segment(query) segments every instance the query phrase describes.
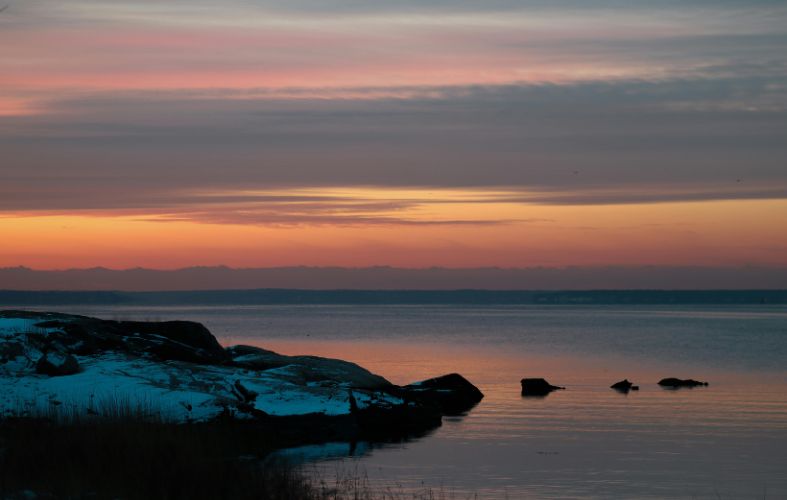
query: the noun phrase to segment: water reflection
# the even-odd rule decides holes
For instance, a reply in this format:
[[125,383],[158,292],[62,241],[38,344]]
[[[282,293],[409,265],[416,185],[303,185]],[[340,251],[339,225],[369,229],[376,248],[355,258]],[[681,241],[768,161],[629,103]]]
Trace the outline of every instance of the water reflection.
[[[298,464],[331,460],[360,458],[376,450],[391,448],[401,448],[412,442],[422,439],[434,434],[436,428],[412,434],[396,439],[369,441],[358,440],[352,441],[341,441],[306,445],[279,450],[268,457],[269,460],[284,459],[291,463]],[[454,423],[461,417],[450,417]]]
[[[316,467],[327,476],[334,475],[336,467],[363,468],[373,486],[395,483],[403,489],[447,485],[461,497],[467,493],[482,498],[574,497],[581,498],[614,497],[662,498],[667,497],[712,497],[716,491],[725,498],[762,496],[764,484],[771,499],[787,496],[787,387],[783,375],[721,370],[699,365],[692,366],[661,360],[645,362],[612,356],[546,356],[535,353],[509,353],[490,347],[433,346],[391,342],[297,342],[265,341],[266,346],[291,354],[305,352],[354,360],[397,383],[406,383],[458,370],[481,389],[486,397],[463,418],[443,418],[443,425],[425,439],[412,440],[393,446],[368,447],[363,454],[323,456]],[[522,397],[519,381],[524,374],[538,374],[567,389],[541,397]],[[712,385],[692,390],[665,390],[657,383],[669,374],[683,374],[710,381]],[[641,390],[622,393],[610,388],[611,383],[626,378],[636,380]]]

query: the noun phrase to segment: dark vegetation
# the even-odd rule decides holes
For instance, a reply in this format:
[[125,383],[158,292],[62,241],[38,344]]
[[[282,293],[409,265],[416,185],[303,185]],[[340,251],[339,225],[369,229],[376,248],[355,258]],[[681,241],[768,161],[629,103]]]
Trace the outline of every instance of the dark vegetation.
[[145,499],[315,499],[436,498],[443,496],[429,491],[418,493],[373,492],[362,474],[337,475],[333,478],[314,478],[298,466],[270,458],[270,453],[282,447],[299,445],[305,440],[298,431],[303,424],[290,422],[265,426],[230,420],[197,424],[175,424],[139,417],[136,409],[120,406],[113,413],[89,419],[75,418],[60,420],[45,417],[0,419],[0,498]]
[[317,498],[314,491],[296,469],[282,464],[263,467],[258,460],[274,446],[275,437],[269,433],[251,432],[228,422],[218,425],[180,425],[122,419],[60,423],[44,419],[11,419],[0,423],[0,495],[4,498],[33,493],[40,498],[126,498],[133,499],[160,498],[165,499],[212,498]]

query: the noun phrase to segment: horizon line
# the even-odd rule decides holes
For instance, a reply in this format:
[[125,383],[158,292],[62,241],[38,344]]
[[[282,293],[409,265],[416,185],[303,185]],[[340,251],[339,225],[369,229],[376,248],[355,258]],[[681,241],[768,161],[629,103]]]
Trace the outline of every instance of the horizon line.
[[58,268],[35,268],[23,265],[0,267],[0,271],[15,270],[23,270],[39,272],[93,271],[97,270],[118,272],[137,271],[173,272],[189,270],[218,269],[235,271],[256,270],[313,269],[370,270],[385,269],[409,271],[446,270],[452,271],[483,270],[547,270],[596,269],[638,269],[661,268],[681,269],[685,268],[702,269],[787,269],[787,264],[740,264],[718,265],[680,264],[651,264],[629,265],[602,264],[596,265],[571,265],[559,266],[537,265],[521,267],[487,266],[460,267],[442,266],[405,267],[382,264],[366,266],[315,265],[305,265],[242,267],[235,267],[224,264],[199,265],[171,268],[160,268],[139,266],[118,268],[102,266]]

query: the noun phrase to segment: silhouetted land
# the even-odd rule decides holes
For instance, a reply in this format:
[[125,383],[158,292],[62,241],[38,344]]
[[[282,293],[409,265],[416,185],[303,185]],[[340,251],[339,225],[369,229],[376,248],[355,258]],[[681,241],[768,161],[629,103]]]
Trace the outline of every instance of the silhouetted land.
[[447,290],[441,291],[406,290],[333,290],[257,289],[251,290],[180,291],[162,292],[78,291],[30,291],[0,290],[0,306],[91,304],[100,305],[224,305],[329,304],[364,305],[397,304],[450,304],[500,305],[555,304],[582,305],[649,304],[679,305],[748,304],[787,304],[787,290],[628,290],[548,291]]
[[489,267],[481,268],[398,268],[386,266],[354,268],[305,266],[264,268],[232,268],[223,266],[162,270],[139,268],[121,270],[101,268],[54,270],[38,270],[22,267],[0,268],[0,289],[12,290],[135,291],[220,290],[293,289],[310,290],[431,290],[505,290],[510,291],[533,290],[549,291],[618,290],[781,290],[787,287],[787,267],[616,266],[551,268],[546,267],[508,268]]

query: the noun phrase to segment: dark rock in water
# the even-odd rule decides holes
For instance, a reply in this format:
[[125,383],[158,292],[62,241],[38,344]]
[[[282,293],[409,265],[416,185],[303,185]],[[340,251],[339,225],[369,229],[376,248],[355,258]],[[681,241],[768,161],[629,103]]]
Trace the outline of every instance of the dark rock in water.
[[687,387],[691,388],[701,386],[706,386],[710,385],[706,382],[697,381],[692,379],[665,378],[658,382],[659,386],[670,388],[680,388]]
[[402,387],[400,391],[391,392],[405,400],[414,401],[424,404],[437,406],[443,414],[454,415],[466,412],[480,402],[484,396],[480,390],[466,379],[457,373],[453,373]]
[[563,390],[566,388],[549,384],[544,378],[524,378],[521,380],[522,394],[524,396],[544,396],[555,390]]
[[621,392],[628,392],[631,390],[639,390],[638,386],[632,385],[634,384],[626,379],[625,380],[613,384],[610,388],[617,390]]
[[72,354],[48,353],[42,356],[38,361],[35,368],[37,373],[49,376],[65,376],[79,373],[80,369],[78,360]]

